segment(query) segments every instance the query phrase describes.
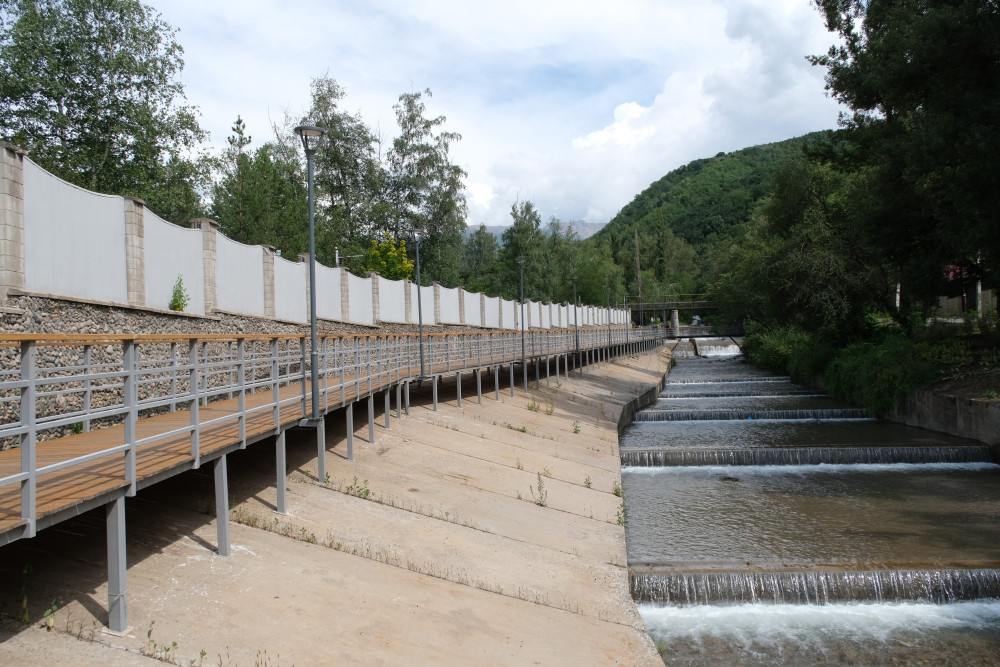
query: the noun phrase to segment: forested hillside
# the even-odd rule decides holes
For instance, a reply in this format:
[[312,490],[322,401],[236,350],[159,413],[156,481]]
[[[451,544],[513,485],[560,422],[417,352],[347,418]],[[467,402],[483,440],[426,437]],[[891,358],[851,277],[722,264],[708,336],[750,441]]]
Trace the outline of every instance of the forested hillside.
[[611,256],[625,279],[629,294],[637,295],[639,291],[636,266],[637,254],[642,293],[648,298],[707,289],[718,271],[719,248],[741,236],[755,209],[774,189],[774,176],[782,164],[802,157],[805,146],[823,141],[827,133],[814,133],[776,143],[757,146],[694,161],[670,172],[640,193],[614,217],[604,229],[594,236],[595,250]]

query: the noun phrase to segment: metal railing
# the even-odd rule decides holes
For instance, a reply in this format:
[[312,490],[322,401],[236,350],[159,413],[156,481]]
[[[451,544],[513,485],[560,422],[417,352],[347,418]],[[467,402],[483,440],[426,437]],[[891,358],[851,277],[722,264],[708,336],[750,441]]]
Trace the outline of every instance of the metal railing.
[[[265,438],[307,415],[310,370],[306,336],[77,336],[0,334],[0,464],[6,455],[7,471],[13,467],[13,449],[19,448],[20,471],[0,478],[0,489],[20,483],[20,517],[26,526],[25,536],[34,536],[38,478],[107,457],[121,455],[126,496],[136,493],[136,456],[141,447],[179,436],[188,439],[194,468],[201,464],[201,436],[206,430],[236,424],[239,444],[246,446],[248,420],[259,414],[268,415]],[[324,412],[420,376],[420,341],[416,335],[322,336],[319,349],[320,402]],[[424,335],[423,344],[428,375],[438,375],[521,362],[521,332],[502,332]],[[44,465],[37,465],[37,445],[42,442],[117,424],[123,425],[120,443]],[[663,329],[640,331],[606,327],[579,331],[580,351],[639,343],[665,337]],[[527,361],[539,357],[572,354],[578,350],[573,330],[525,331]],[[146,417],[185,410],[191,415],[182,425],[137,438],[137,425]],[[203,420],[203,407],[230,400],[225,413]],[[298,403],[301,409],[283,423],[281,411]]]

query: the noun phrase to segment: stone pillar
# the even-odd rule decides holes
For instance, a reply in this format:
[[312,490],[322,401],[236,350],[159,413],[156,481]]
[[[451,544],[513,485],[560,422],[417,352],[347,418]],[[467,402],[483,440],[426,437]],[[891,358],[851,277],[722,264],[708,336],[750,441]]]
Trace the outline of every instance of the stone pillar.
[[204,281],[204,304],[205,314],[211,314],[217,306],[217,235],[219,223],[208,218],[197,218],[190,221],[191,228],[201,230],[203,235],[203,259]]
[[372,284],[372,303],[373,321],[376,325],[381,322],[380,313],[379,275],[377,272],[371,271],[368,276]]
[[345,322],[350,322],[350,271],[346,268],[341,266],[340,271],[341,314],[341,320]]
[[127,297],[129,305],[142,307],[146,305],[145,292],[144,230],[144,216],[145,204],[140,198],[124,196],[125,212],[126,273],[127,285]]
[[21,149],[7,142],[0,142],[0,211],[0,301],[7,299],[10,289],[25,289],[24,208],[23,159],[26,153]]
[[675,338],[679,336],[680,323],[679,322],[679,312],[677,309],[673,309],[671,315],[671,325],[673,329]]
[[410,323],[414,322],[414,317],[413,315],[414,307],[412,295],[413,283],[408,280],[405,281],[404,298],[405,322]]
[[308,267],[310,259],[309,253],[299,253],[297,256],[297,261],[306,265],[305,278],[305,292],[306,314],[306,319],[308,323],[310,320],[311,306],[310,302],[311,298],[310,281],[310,273]]
[[459,318],[461,326],[466,324],[465,301],[465,291],[463,287],[459,287],[457,291],[458,291],[459,306]]
[[486,297],[485,293],[480,293],[480,321],[481,327],[485,328],[488,322],[487,318]]
[[441,287],[439,283],[435,281],[432,284],[434,297],[434,324],[441,323],[441,312],[440,293]]
[[264,313],[266,317],[272,318],[276,317],[275,298],[275,260],[276,248],[271,245],[263,245],[262,262],[264,297]]

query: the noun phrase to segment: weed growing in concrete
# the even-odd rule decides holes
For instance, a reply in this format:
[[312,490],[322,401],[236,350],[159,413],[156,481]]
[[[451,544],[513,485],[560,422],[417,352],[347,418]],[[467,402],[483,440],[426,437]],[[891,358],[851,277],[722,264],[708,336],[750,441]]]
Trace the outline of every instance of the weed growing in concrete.
[[523,470],[523,465],[519,457],[516,460],[516,468],[519,470]]
[[552,477],[552,473],[551,472],[547,467],[543,467],[543,470],[541,471],[541,475],[551,478]]
[[628,519],[627,516],[627,510],[625,506],[624,499],[620,505],[617,511],[617,524],[627,528]]
[[545,414],[550,416],[554,413],[555,405],[554,407],[554,402],[551,398],[547,404],[546,411],[545,409]]
[[52,631],[55,621],[55,614],[58,608],[55,598],[53,599],[49,607],[43,612],[43,623],[47,631]]
[[584,483],[585,487],[590,488],[591,488],[592,484],[591,478],[589,475],[585,477]]
[[580,424],[581,423],[577,420],[573,422],[573,433],[578,435],[581,431]]
[[359,486],[358,481],[358,477],[354,476],[352,484],[345,489],[345,492],[350,495],[361,498],[366,499],[370,496],[371,492],[368,486],[368,479],[364,480]]
[[176,641],[172,641],[169,645],[163,644],[158,644],[152,637],[153,627],[156,621],[151,619],[147,634],[146,644],[140,650],[141,654],[159,661],[169,663],[173,663],[178,645]]
[[989,400],[995,400],[998,396],[997,391],[993,390],[986,390],[982,392],[982,397]]
[[527,408],[529,411],[538,412],[539,410],[539,405],[536,400],[532,400],[531,403],[528,404]]
[[522,433],[526,433],[527,431],[525,424],[520,427],[516,427],[511,424],[505,421],[502,425],[511,430]]
[[617,497],[621,498],[623,495],[622,489],[617,480],[613,484],[612,493]]
[[533,500],[539,507],[547,507],[547,491],[545,488],[541,471],[537,475],[537,481],[538,491],[537,495],[532,487],[528,486],[532,496]]

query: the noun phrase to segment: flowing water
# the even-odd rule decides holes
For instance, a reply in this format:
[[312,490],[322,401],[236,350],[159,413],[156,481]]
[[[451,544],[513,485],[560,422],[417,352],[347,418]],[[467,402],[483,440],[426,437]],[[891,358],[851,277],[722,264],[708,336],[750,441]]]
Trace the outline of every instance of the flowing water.
[[863,411],[759,371],[719,350],[739,351],[729,340],[686,345],[695,354],[709,351],[709,358],[680,358],[658,402],[639,414],[621,439],[631,591],[651,635],[670,664],[1000,664],[1000,467],[992,462],[989,448],[973,441],[876,420]]

